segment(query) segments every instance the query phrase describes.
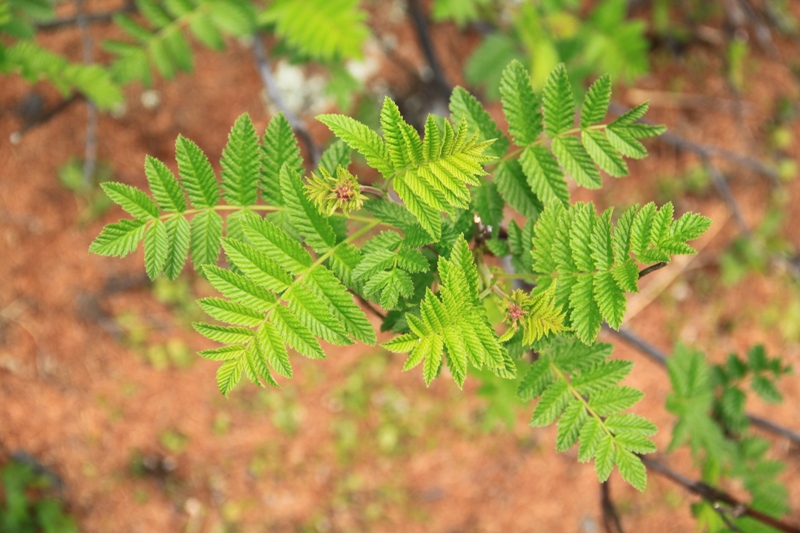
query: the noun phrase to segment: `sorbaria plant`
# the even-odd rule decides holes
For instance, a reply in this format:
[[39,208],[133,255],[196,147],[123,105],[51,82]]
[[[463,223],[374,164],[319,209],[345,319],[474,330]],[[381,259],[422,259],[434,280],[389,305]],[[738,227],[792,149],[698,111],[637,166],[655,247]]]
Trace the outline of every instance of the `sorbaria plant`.
[[[558,424],[557,448],[564,451],[579,442],[579,461],[594,460],[599,480],[606,480],[615,465],[635,488],[644,489],[647,475],[638,454],[653,452],[654,424],[627,411],[643,397],[642,391],[618,384],[632,370],[632,362],[610,358],[611,345],[596,342],[602,321],[618,329],[626,311],[625,293],[637,292],[640,265],[667,262],[674,255],[695,252],[687,243],[703,234],[711,221],[692,212],[675,219],[672,204],[632,206],[615,219],[611,208],[598,214],[591,203],[571,204],[567,176],[583,187],[597,189],[602,185],[601,170],[618,178],[628,173],[624,157],[646,157],[641,139],[660,134],[665,128],[636,123],[648,109],[646,103],[610,122],[605,122],[612,88],[608,77],[599,78],[586,93],[576,125],[576,106],[566,70],[562,64],[547,79],[541,97],[533,92],[529,73],[516,61],[504,70],[501,86],[502,102],[511,138],[506,137],[479,102],[463,88],[455,89],[450,103],[452,119],[429,115],[422,136],[404,120],[396,104],[387,97],[380,116],[382,135],[346,115],[322,115],[318,117],[339,139],[329,147],[307,181],[299,148],[287,120],[281,114],[271,120],[260,143],[251,119],[245,114],[234,123],[221,159],[221,189],[209,160],[192,141],[179,136],[176,146],[179,181],[165,164],[148,156],[144,165],[152,196],[122,183],[104,183],[105,192],[134,218],[107,225],[89,249],[101,255],[125,256],[144,241],[145,269],[152,278],[162,273],[174,280],[188,258],[223,296],[200,299],[199,304],[217,323],[195,323],[197,332],[223,345],[200,353],[202,357],[223,362],[216,375],[220,391],[227,395],[245,374],[253,383],[279,386],[273,374],[292,378],[290,350],[314,359],[326,357],[320,341],[335,345],[376,342],[376,333],[355,297],[373,302],[387,311],[381,328],[398,334],[381,345],[392,352],[409,354],[403,370],[421,365],[426,384],[439,376],[445,365],[458,386],[463,386],[469,367],[486,368],[501,378],[514,378],[524,349],[537,352],[517,392],[525,400],[537,400],[532,425]],[[350,172],[350,149],[359,152],[382,177],[369,187]],[[504,324],[492,324],[486,311],[492,305],[505,311]],[[503,229],[506,202],[519,214]],[[499,267],[494,257],[510,257],[514,273]],[[217,265],[221,247],[227,258],[227,269]],[[512,285],[527,280],[526,290]]]

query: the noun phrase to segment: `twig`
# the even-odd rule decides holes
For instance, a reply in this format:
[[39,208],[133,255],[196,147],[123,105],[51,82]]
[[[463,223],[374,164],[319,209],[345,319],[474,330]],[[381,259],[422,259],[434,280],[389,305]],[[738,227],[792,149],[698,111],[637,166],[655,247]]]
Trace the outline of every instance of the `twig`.
[[[668,355],[656,347],[650,344],[632,332],[626,329],[614,330],[604,325],[605,331],[623,340],[633,346],[644,355],[661,366],[666,368]],[[751,414],[746,414],[749,421],[755,426],[761,429],[788,439],[796,445],[800,445],[800,433],[790,429],[781,426],[758,416]]]
[[709,174],[715,187],[730,211],[741,233],[748,237],[750,236],[750,230],[730,189],[725,178],[718,169],[711,161],[709,157],[703,157],[703,163]]
[[[109,11],[86,14],[83,18],[85,22],[89,24],[98,23],[110,23],[116,15],[135,12],[136,8],[135,4],[133,0],[128,0],[124,6],[118,9]],[[40,22],[35,24],[36,28],[42,30],[51,30],[74,25],[80,25],[81,16],[76,14],[76,16],[72,17],[63,18]]]
[[434,82],[443,95],[449,96],[452,91],[452,87],[448,81],[443,71],[437,56],[429,33],[427,21],[420,5],[419,0],[408,0],[408,6],[416,34],[419,42],[433,75]]
[[600,483],[601,493],[601,504],[603,524],[606,533],[624,533],[620,518],[610,495],[610,478],[604,482]]
[[367,308],[370,312],[380,319],[385,320],[386,316],[373,306],[371,302],[370,302],[360,295],[357,295],[357,297],[363,306]]
[[[665,464],[645,456],[640,456],[643,463],[650,471],[658,474],[681,486],[688,491],[700,496],[714,507],[717,512],[727,512],[734,518],[746,516],[758,521],[785,533],[800,533],[800,527],[794,526],[772,517],[752,508],[723,491],[700,481],[690,479],[674,471]],[[728,511],[718,507],[719,502],[732,508]]]
[[[703,158],[719,158],[727,160],[762,174],[770,178],[775,186],[780,185],[780,179],[777,170],[756,159],[720,148],[716,146],[699,144],[671,132],[666,132],[656,138],[657,140],[673,146],[679,149],[693,153]],[[617,102],[612,102],[610,107],[611,111],[617,114],[623,114],[631,108]],[[652,125],[653,124],[642,120],[639,123]]]
[[645,277],[645,276],[661,269],[668,266],[669,262],[660,262],[645,268],[638,273],[638,279]]
[[304,123],[286,104],[279,90],[271,69],[264,46],[259,35],[257,33],[253,35],[253,52],[262,82],[272,103],[279,111],[283,113],[297,135],[302,139],[308,150],[313,167],[317,165],[320,155],[320,148],[313,140]]
[[[83,168],[83,182],[84,188],[88,190],[92,183],[95,173],[97,157],[97,134],[98,112],[96,105],[89,99],[87,99],[87,121],[85,147],[85,154]],[[93,61],[93,45],[91,37],[88,30],[88,25],[83,8],[83,0],[75,0],[76,17],[82,40],[82,47],[83,63],[89,66]]]
[[766,52],[769,57],[773,58],[777,57],[778,53],[777,48],[774,43],[769,27],[759,15],[747,0],[737,0],[742,10],[746,13],[745,17],[753,27],[755,31],[756,37],[762,49]]
[[9,139],[12,144],[17,144],[22,141],[23,136],[31,130],[37,127],[45,124],[55,117],[68,109],[75,103],[85,99],[84,95],[80,94],[76,94],[64,100],[55,106],[50,110],[40,114],[24,123],[22,127],[18,131],[14,132],[10,135]]

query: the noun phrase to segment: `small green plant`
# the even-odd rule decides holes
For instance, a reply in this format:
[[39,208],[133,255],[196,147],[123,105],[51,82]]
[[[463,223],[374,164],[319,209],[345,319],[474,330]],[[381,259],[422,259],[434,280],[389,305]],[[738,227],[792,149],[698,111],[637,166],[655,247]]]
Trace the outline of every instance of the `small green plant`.
[[25,462],[13,460],[3,466],[0,476],[2,480],[2,498],[0,498],[0,529],[5,533],[79,533],[72,517],[67,514],[60,501],[51,495],[52,479],[44,474],[37,472],[33,466]]
[[[531,87],[529,73],[515,61],[502,73],[501,90],[503,107],[515,148],[475,98],[459,87],[451,98],[452,120],[429,115],[422,138],[402,117],[396,104],[387,97],[380,115],[383,135],[342,114],[317,117],[385,179],[378,187],[363,185],[349,170],[349,151],[337,142],[322,156],[320,166],[306,183],[300,151],[287,120],[278,114],[270,123],[261,144],[249,116],[243,115],[234,125],[222,157],[222,191],[207,158],[193,142],[179,136],[176,146],[180,183],[166,164],[147,156],[145,170],[154,200],[138,189],[117,182],[102,185],[111,198],[134,217],[107,226],[90,247],[94,253],[124,257],[144,241],[146,272],[153,278],[162,273],[173,280],[182,269],[189,253],[195,266],[225,298],[203,298],[198,303],[212,317],[228,325],[196,323],[195,330],[224,346],[202,351],[200,356],[222,362],[216,376],[220,391],[227,395],[245,374],[254,384],[279,386],[272,372],[286,379],[293,377],[289,348],[315,360],[326,356],[318,339],[337,345],[376,342],[376,333],[351,294],[378,304],[386,311],[383,328],[399,334],[382,345],[390,351],[409,354],[404,371],[420,365],[427,385],[447,369],[460,388],[471,366],[510,380],[517,375],[516,355],[531,347],[541,354],[524,376],[517,393],[526,401],[539,399],[531,424],[549,425],[559,420],[558,450],[580,443],[579,460],[594,459],[599,480],[606,480],[615,465],[631,484],[643,491],[646,472],[637,454],[653,452],[653,423],[625,411],[641,399],[641,391],[616,384],[630,372],[633,363],[609,359],[612,346],[595,342],[603,320],[618,329],[626,309],[625,293],[637,292],[640,264],[658,266],[677,254],[695,253],[687,243],[703,233],[711,221],[692,212],[675,219],[672,204],[633,206],[612,222],[612,209],[597,215],[593,204],[571,204],[566,175],[585,188],[602,186],[601,170],[617,178],[628,173],[623,156],[639,158],[647,154],[639,139],[658,135],[664,128],[636,123],[648,108],[644,104],[611,122],[604,123],[611,96],[611,79],[602,76],[585,94],[578,124],[574,120],[576,106],[566,69],[560,65],[549,76],[540,97]],[[500,236],[505,202],[529,218],[523,227],[510,223],[505,242]],[[505,272],[486,262],[486,252],[513,257],[516,273]],[[505,310],[505,333],[499,334],[487,314],[485,302]],[[514,278],[537,284],[532,291],[511,291]],[[216,265],[221,247],[228,258],[228,269]]]
[[541,2],[487,2],[477,0],[438,0],[434,5],[434,16],[440,19],[451,19],[461,24],[469,21],[482,20],[498,26],[499,31],[486,37],[467,60],[464,73],[470,83],[484,88],[490,98],[500,97],[498,89],[504,64],[515,59],[531,66],[533,86],[538,89],[544,86],[549,73],[560,62],[567,63],[574,87],[582,87],[582,81],[591,76],[607,73],[617,79],[629,82],[648,71],[647,52],[649,45],[645,37],[646,23],[627,17],[628,3],[624,0],[604,0],[593,3],[590,9],[584,10],[581,3],[573,0],[560,0]]
[[[667,400],[667,409],[679,418],[673,428],[670,450],[688,442],[695,460],[702,468],[704,482],[716,487],[725,479],[738,479],[751,496],[751,507],[769,516],[779,518],[789,512],[787,489],[777,477],[786,468],[782,462],[768,458],[769,441],[753,436],[749,430],[750,424],[745,412],[747,397],[743,389],[746,383],[762,399],[771,403],[781,402],[782,397],[776,387],[776,380],[791,371],[779,358],[769,358],[762,345],[749,349],[746,359],[732,353],[724,364],[709,365],[702,353],[679,345],[667,363],[673,390]],[[750,517],[738,515],[735,508],[721,507],[715,502],[704,501],[692,506],[699,525],[712,533],[728,531],[758,532],[774,530]]]

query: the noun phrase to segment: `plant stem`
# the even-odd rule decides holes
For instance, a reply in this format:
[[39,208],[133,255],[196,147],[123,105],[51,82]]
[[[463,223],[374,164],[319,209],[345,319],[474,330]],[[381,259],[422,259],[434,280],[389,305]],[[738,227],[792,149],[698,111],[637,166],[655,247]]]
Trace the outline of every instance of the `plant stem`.
[[668,479],[689,491],[700,496],[713,506],[722,503],[731,507],[730,514],[734,517],[746,516],[785,533],[800,533],[800,527],[791,525],[758,511],[739,501],[729,494],[705,483],[690,479],[672,470],[665,464],[645,456],[639,456],[644,465],[650,470]]
[[603,523],[606,533],[624,533],[619,516],[610,494],[610,478],[604,482],[600,483],[601,493],[601,504]]
[[665,267],[670,263],[667,262],[660,262],[645,268],[638,273],[638,280],[649,274]]

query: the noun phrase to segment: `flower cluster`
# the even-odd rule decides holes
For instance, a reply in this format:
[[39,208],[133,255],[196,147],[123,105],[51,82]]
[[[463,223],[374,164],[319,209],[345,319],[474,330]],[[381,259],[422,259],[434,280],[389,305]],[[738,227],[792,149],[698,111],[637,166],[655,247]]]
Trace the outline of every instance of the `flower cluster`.
[[330,216],[339,208],[346,214],[361,208],[366,197],[361,192],[361,187],[355,176],[342,166],[338,166],[334,177],[324,168],[320,167],[319,171],[320,175],[312,173],[309,181],[305,187],[308,193],[309,197],[322,212]]

